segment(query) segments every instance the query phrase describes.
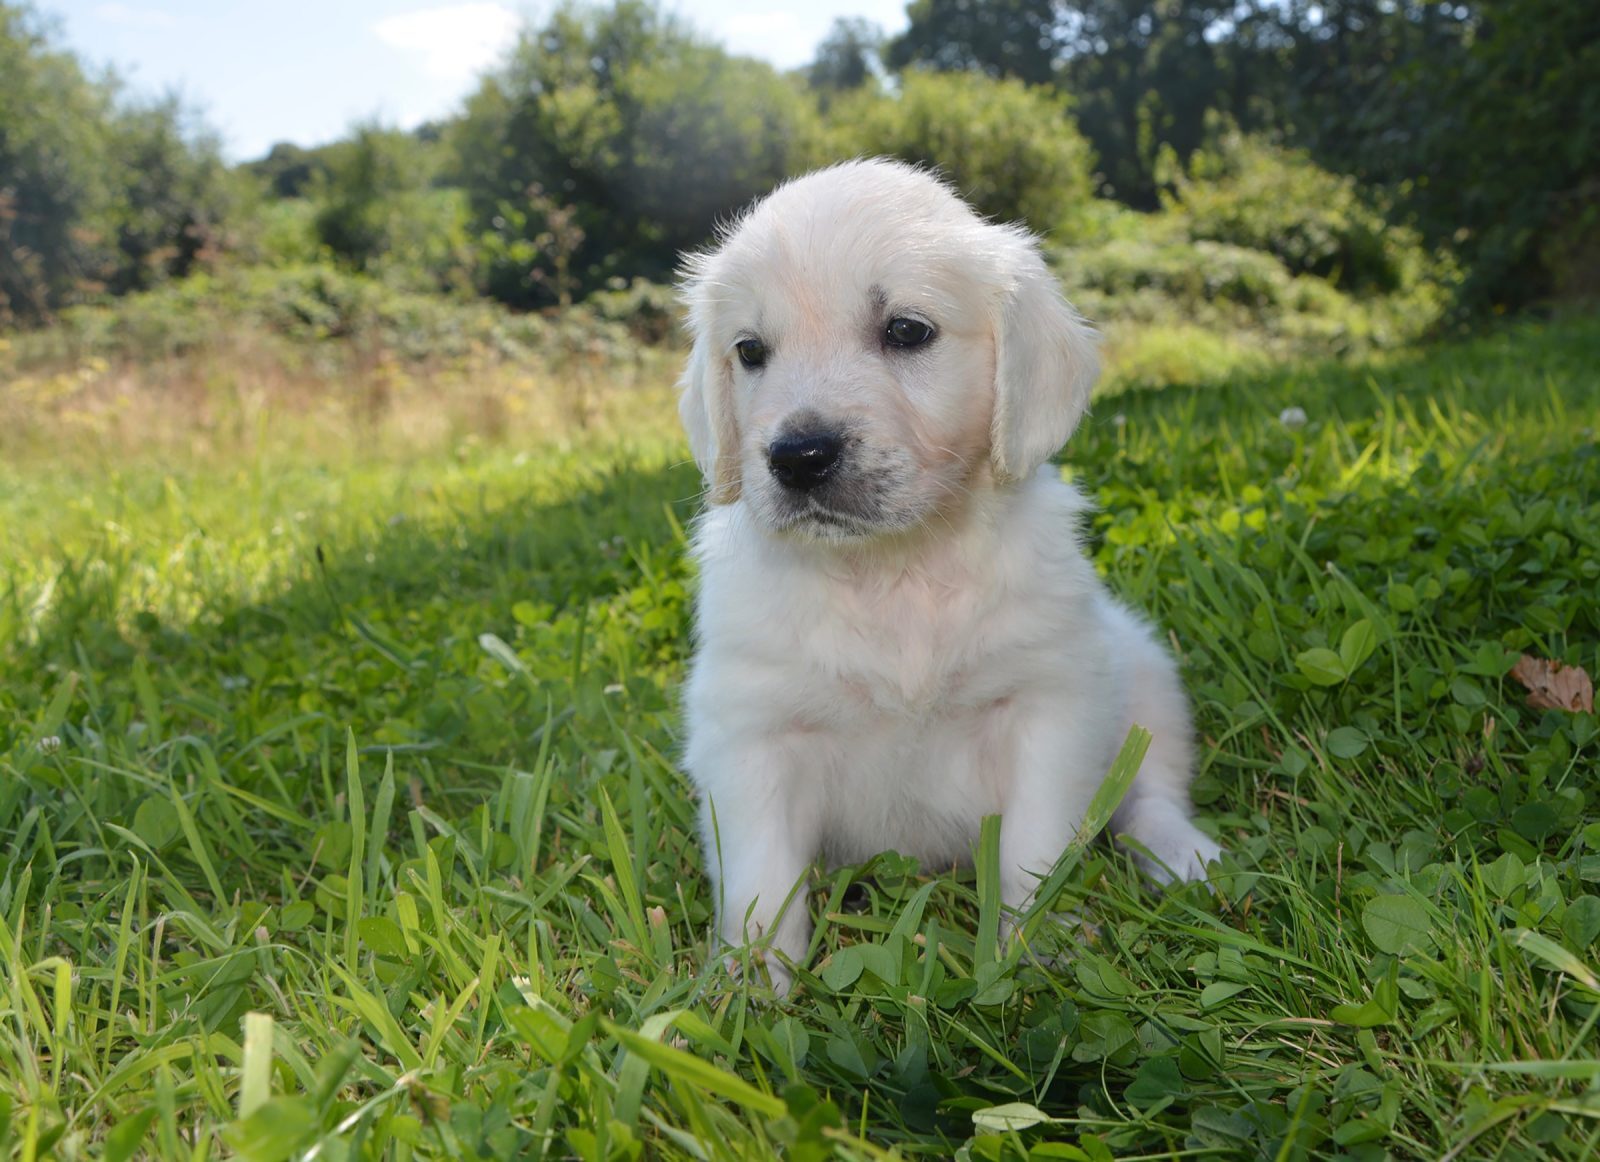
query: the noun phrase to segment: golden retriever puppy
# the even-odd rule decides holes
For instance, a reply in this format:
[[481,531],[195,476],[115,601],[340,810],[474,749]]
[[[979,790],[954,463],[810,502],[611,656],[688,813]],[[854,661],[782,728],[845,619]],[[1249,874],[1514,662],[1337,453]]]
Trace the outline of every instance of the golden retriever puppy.
[[[687,688],[687,768],[702,797],[703,842],[724,941],[762,940],[799,963],[811,937],[803,876],[816,858],[849,863],[891,848],[934,868],[969,859],[983,816],[1000,813],[1003,902],[1019,909],[1074,835],[1131,724],[1150,729],[1154,742],[1113,824],[1150,853],[1158,877],[1199,878],[1220,848],[1190,822],[1191,722],[1175,666],[1142,621],[1110,597],[1078,544],[1085,500],[1047,464],[1083,416],[1098,369],[1094,333],[1064,300],[1026,230],[985,222],[935,177],[906,165],[876,159],[840,164],[783,185],[722,232],[716,249],[689,258],[684,291],[693,346],[681,385],[681,414],[710,498],[692,539],[701,574],[696,651]],[[786,991],[790,973],[768,957],[775,989]]]

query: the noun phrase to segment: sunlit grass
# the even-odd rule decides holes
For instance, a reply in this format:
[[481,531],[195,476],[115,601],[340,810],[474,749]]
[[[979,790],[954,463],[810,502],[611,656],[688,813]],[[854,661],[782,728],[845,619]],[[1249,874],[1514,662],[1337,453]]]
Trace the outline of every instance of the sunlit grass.
[[1598,728],[1594,716],[1530,710],[1507,670],[1524,650],[1600,671],[1600,327],[1578,321],[1356,367],[1315,366],[1103,398],[1068,450],[1069,471],[1099,500],[1092,546],[1114,587],[1158,618],[1180,654],[1205,744],[1196,797],[1232,852],[1215,887],[1152,893],[1121,854],[1098,845],[1064,872],[1061,900],[1096,926],[1090,945],[1047,966],[985,947],[984,872],[924,877],[894,855],[817,877],[821,953],[782,1005],[733,980],[703,943],[710,913],[674,725],[691,587],[682,537],[700,488],[672,425],[668,395],[617,395],[615,418],[585,434],[534,428],[413,442],[346,413],[291,415],[195,452],[174,409],[169,441],[142,452],[121,428],[71,454],[72,428],[36,416],[27,455],[0,464],[0,1139],[19,1157],[684,1157],[1591,1157],[1600,1141]]

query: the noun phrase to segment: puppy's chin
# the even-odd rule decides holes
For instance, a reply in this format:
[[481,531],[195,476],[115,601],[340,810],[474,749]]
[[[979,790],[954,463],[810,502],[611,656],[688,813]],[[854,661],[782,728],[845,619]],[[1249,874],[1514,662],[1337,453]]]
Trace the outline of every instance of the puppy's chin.
[[891,534],[902,526],[885,524],[879,520],[834,511],[815,503],[805,506],[796,506],[793,511],[762,512],[759,519],[769,533],[808,543],[835,545],[861,544]]
[[758,521],[769,534],[806,543],[836,546],[859,545],[896,538],[920,527],[931,515],[905,498],[848,490],[825,490],[797,496],[781,492],[770,492],[757,496],[753,508]]

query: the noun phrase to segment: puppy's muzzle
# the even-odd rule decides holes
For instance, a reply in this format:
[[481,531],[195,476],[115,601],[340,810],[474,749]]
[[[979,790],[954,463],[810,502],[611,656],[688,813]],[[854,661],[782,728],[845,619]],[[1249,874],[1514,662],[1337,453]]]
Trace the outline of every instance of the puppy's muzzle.
[[770,472],[785,489],[797,492],[809,492],[819,487],[833,474],[840,462],[843,450],[843,440],[835,433],[818,432],[781,436],[770,444],[767,451]]

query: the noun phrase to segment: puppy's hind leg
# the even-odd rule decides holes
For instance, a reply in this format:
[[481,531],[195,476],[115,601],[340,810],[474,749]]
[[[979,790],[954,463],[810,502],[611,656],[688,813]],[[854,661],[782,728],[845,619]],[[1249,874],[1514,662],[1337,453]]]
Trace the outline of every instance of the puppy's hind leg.
[[1190,819],[1187,804],[1170,798],[1147,796],[1130,803],[1126,802],[1114,818],[1113,829],[1116,834],[1130,836],[1146,851],[1138,853],[1139,862],[1152,877],[1163,883],[1204,879],[1207,873],[1206,866],[1220,857],[1222,850],[1217,843],[1198,829]]

